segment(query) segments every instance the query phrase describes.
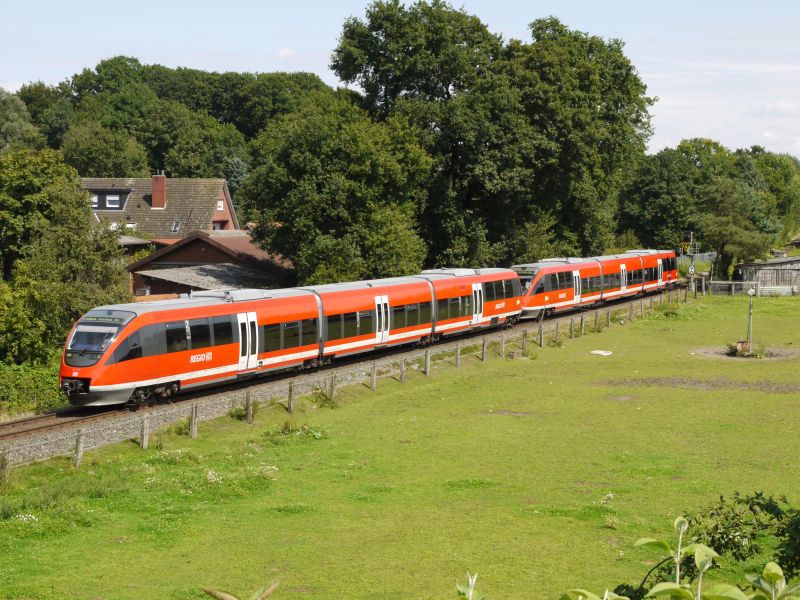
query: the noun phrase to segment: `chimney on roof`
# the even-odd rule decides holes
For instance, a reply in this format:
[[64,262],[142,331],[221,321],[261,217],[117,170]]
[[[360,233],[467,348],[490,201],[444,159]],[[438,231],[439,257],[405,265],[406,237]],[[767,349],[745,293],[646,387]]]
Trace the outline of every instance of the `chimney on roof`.
[[167,193],[167,183],[165,175],[162,173],[152,175],[152,184],[151,207],[154,209],[162,209],[166,207]]

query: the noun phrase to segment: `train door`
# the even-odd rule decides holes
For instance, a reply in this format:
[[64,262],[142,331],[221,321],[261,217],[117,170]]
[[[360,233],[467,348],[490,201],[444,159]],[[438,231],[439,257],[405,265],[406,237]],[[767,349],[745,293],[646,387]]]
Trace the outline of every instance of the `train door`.
[[580,271],[576,270],[572,272],[574,295],[574,303],[579,304],[581,300],[582,288],[580,273]]
[[483,285],[480,283],[472,283],[472,305],[473,310],[472,321],[472,325],[478,325],[481,323],[483,315],[484,296]]
[[620,288],[621,292],[625,292],[627,287],[627,270],[626,265],[622,264],[620,267]]
[[257,321],[255,312],[238,313],[240,353],[238,369],[241,371],[255,368],[257,361]]
[[662,259],[657,259],[657,269],[658,273],[657,278],[657,288],[659,288],[663,286],[663,268]]
[[375,344],[387,343],[388,339],[390,326],[389,319],[389,306],[388,295],[384,295],[380,296],[375,296],[375,315],[376,331]]

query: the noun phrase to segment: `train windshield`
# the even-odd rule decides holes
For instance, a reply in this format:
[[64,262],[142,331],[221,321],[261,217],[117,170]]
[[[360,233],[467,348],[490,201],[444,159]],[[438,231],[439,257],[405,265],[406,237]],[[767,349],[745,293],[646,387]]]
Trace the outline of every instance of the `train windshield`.
[[540,271],[540,267],[516,266],[512,269],[518,273],[522,288],[522,294],[525,295],[529,289],[533,280]]
[[119,330],[133,318],[136,314],[125,311],[109,310],[93,310],[88,313],[80,320],[68,342],[65,354],[65,363],[70,366],[81,367],[95,364],[115,338]]

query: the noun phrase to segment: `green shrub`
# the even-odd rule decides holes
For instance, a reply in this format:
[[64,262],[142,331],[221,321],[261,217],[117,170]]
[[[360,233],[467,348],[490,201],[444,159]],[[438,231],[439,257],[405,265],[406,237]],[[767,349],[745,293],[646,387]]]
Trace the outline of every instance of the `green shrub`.
[[67,399],[59,387],[59,363],[54,359],[49,364],[40,366],[34,365],[12,365],[0,363],[0,380],[3,384],[0,388],[0,414],[14,414],[24,412],[34,412],[39,413],[64,407],[68,404]]

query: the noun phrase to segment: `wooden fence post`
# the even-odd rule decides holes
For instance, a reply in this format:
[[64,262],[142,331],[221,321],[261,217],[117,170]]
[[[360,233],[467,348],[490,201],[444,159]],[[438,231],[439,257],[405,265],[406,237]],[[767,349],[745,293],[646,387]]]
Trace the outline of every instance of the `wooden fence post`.
[[9,451],[8,448],[2,448],[0,451],[0,491],[4,490],[8,487],[10,476]]
[[595,319],[594,328],[595,332],[599,332],[599,310],[595,310]]
[[559,328],[560,326],[560,322],[556,320],[555,327],[555,341],[557,345],[560,341],[560,332]]
[[570,326],[569,330],[570,334],[570,339],[573,339],[574,337],[574,319],[572,316],[570,319]]
[[401,383],[405,383],[407,379],[406,368],[406,359],[402,358],[400,362],[400,381]]
[[295,396],[294,391],[294,380],[290,380],[288,390],[287,408],[289,413],[292,414],[294,413],[295,404],[294,397]]
[[611,309],[608,309],[607,312],[607,317],[606,319],[607,323],[607,327],[610,327],[611,323]]
[[644,318],[644,300],[642,297],[640,300],[640,317]]
[[190,424],[190,436],[192,439],[196,439],[198,434],[198,428],[199,412],[197,403],[193,403],[191,407]]
[[649,307],[652,311],[654,303],[654,298],[652,295],[650,298]]
[[371,380],[371,387],[372,391],[376,391],[377,387],[377,362],[373,361],[372,367]]
[[250,391],[247,390],[245,400],[245,418],[247,424],[253,424],[253,403]]
[[455,360],[456,368],[460,368],[461,356],[461,342],[458,342],[456,347]]
[[521,340],[521,350],[524,355],[526,353],[527,345],[528,332],[527,330],[523,330]]
[[543,338],[544,334],[543,325],[542,323],[539,324],[538,333],[538,339],[539,347],[543,349]]
[[335,372],[331,374],[329,386],[329,395],[332,400],[334,396],[336,389],[336,374]]
[[684,303],[688,303],[689,288],[688,286],[687,286],[684,291]]
[[424,368],[425,374],[426,376],[430,376],[431,366],[431,351],[430,349],[426,349],[425,354]]
[[76,468],[80,468],[83,459],[84,447],[85,436],[83,427],[77,430],[75,450],[74,457],[74,465]]
[[481,361],[484,362],[486,361],[487,357],[488,340],[484,337],[482,341],[482,352]]
[[142,417],[141,423],[140,446],[141,448],[147,450],[149,443],[149,414],[145,413]]
[[582,314],[580,318],[580,334],[581,336],[585,335],[585,318],[583,314]]
[[505,350],[506,341],[505,338],[505,333],[501,334],[500,347],[500,353],[501,357],[505,358],[506,355]]
[[633,321],[634,319],[634,304],[632,303],[630,304],[629,305],[629,321]]
[[705,296],[706,296],[706,278],[704,277],[701,278],[702,295]]

